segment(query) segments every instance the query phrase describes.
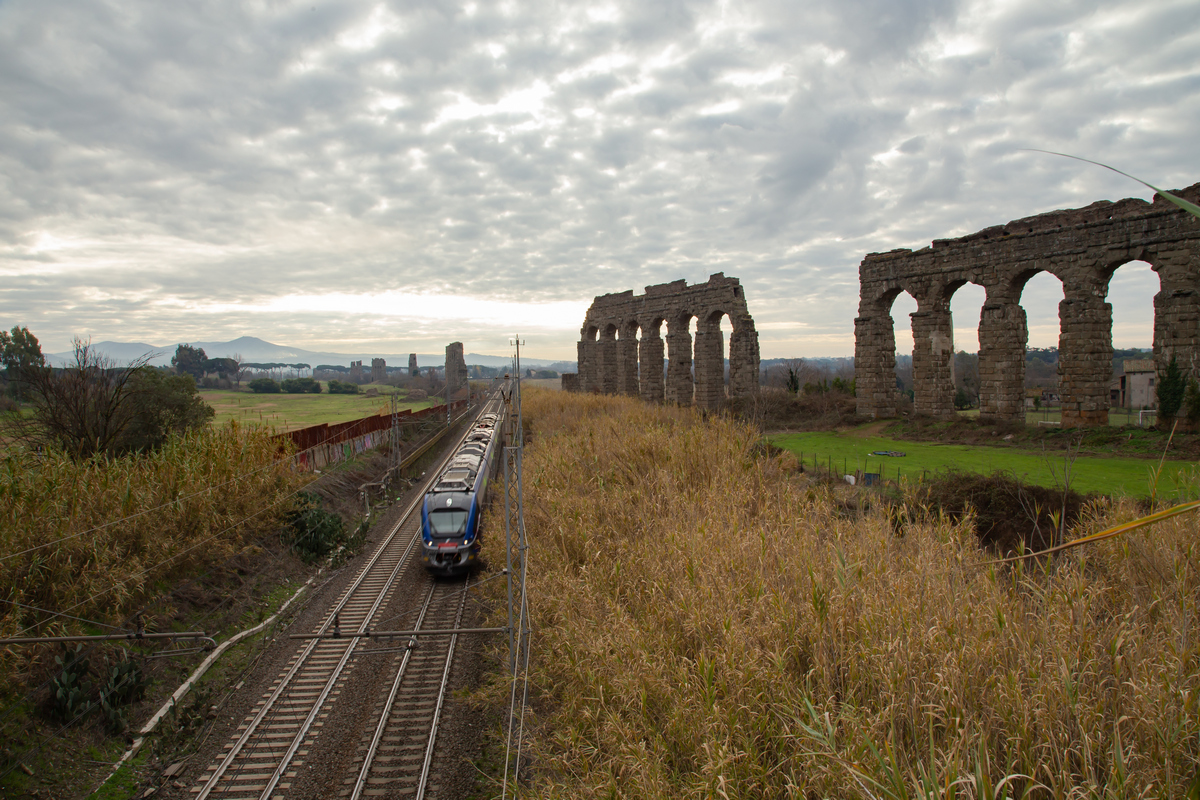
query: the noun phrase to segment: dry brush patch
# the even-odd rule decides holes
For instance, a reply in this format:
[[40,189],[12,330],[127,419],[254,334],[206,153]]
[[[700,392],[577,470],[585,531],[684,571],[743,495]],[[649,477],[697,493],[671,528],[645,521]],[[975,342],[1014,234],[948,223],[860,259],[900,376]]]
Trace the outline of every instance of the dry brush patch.
[[[0,605],[0,636],[13,636],[49,616],[17,607],[17,603],[117,625],[123,624],[143,600],[174,580],[231,555],[239,548],[279,526],[280,516],[290,508],[289,496],[307,479],[292,470],[288,459],[278,460],[278,445],[264,431],[229,425],[173,437],[162,449],[145,455],[77,461],[58,453],[37,454],[13,449],[0,458],[0,599],[11,601]],[[77,622],[60,617],[39,628],[44,635],[80,628]]]
[[[1200,753],[1196,520],[1182,517],[1039,564],[990,566],[967,519],[956,523],[932,509],[898,516],[883,509],[847,514],[826,487],[810,483],[787,459],[768,455],[753,430],[735,422],[627,399],[528,391],[524,411],[534,435],[525,460],[525,509],[531,543],[530,601],[535,645],[533,675],[538,712],[531,746],[536,796],[725,797],[990,796],[1007,776],[1004,791],[1050,797],[1179,796],[1196,777]],[[1085,511],[1080,532],[1138,516],[1135,506],[1118,503]],[[491,538],[492,560],[501,559],[502,544]]]

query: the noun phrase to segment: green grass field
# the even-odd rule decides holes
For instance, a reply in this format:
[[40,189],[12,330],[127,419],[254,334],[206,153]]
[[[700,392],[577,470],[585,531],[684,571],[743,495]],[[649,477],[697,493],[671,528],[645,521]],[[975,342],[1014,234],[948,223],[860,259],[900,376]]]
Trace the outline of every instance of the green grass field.
[[[213,424],[222,424],[232,419],[249,424],[262,424],[282,432],[324,423],[346,422],[375,414],[388,412],[390,387],[382,387],[379,396],[315,394],[257,394],[247,391],[213,390],[201,390],[200,395],[216,412]],[[401,397],[400,408],[417,410],[440,404],[441,398],[409,401]]]
[[[986,474],[1005,472],[1029,484],[1051,487],[1061,484],[1065,459],[1061,450],[1042,454],[1010,448],[905,441],[875,436],[862,437],[850,432],[779,433],[768,438],[771,443],[801,456],[811,466],[814,456],[823,468],[832,461],[833,470],[853,474],[856,470],[883,473],[889,481],[898,475],[914,479],[925,473],[951,469]],[[1079,456],[1072,466],[1071,488],[1079,492],[1132,497],[1149,496],[1152,475],[1158,464],[1157,460]],[[1195,462],[1166,461],[1158,485],[1159,497],[1170,498],[1196,492],[1198,470]],[[904,457],[871,456],[872,451],[897,451],[906,453]]]

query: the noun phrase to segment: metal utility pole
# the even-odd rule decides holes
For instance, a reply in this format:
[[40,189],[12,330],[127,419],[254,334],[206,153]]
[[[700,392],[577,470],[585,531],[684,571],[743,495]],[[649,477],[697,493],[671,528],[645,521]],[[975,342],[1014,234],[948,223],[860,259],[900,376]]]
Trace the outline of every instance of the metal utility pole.
[[525,647],[527,630],[526,611],[526,545],[522,503],[522,477],[523,439],[519,350],[523,342],[518,336],[509,342],[515,346],[514,368],[507,398],[505,419],[507,434],[505,450],[506,548],[508,595],[508,613],[510,648],[510,671],[515,678],[520,661],[519,654]]
[[391,454],[389,474],[396,469],[401,462],[400,447],[400,434],[398,410],[398,397],[396,392],[391,393]]

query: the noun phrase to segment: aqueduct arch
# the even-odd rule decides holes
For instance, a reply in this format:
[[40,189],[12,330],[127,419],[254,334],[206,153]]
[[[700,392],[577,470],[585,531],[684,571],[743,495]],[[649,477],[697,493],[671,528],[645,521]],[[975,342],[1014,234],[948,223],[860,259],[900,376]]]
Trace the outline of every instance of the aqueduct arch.
[[[689,286],[683,280],[647,287],[644,295],[634,297],[632,290],[596,297],[585,318],[578,347],[578,374],[572,381],[564,377],[564,388],[639,396],[647,400],[695,404],[706,409],[716,409],[725,395],[724,338],[719,323],[727,315],[732,327],[729,354],[729,397],[755,395],[759,384],[759,341],[739,280],[716,273],[706,283]],[[694,345],[689,328],[692,317],[698,322]],[[665,381],[663,374],[664,351],[668,358]],[[665,323],[665,342],[660,329]]]
[[[1024,419],[1024,352],[1028,336],[1026,316],[1019,299],[1025,283],[1038,272],[1050,272],[1061,280],[1065,299],[1060,303],[1059,382],[1063,426],[1100,425],[1108,422],[1112,310],[1106,299],[1110,279],[1117,268],[1131,261],[1147,261],[1160,278],[1160,290],[1154,299],[1154,359],[1160,372],[1174,356],[1185,373],[1200,377],[1200,221],[1156,195],[1153,204],[1137,199],[1098,202],[1084,208],[1051,212],[1015,221],[952,240],[935,240],[929,248],[868,254],[860,266],[860,307],[855,323],[856,341],[855,364],[858,414],[879,417],[896,415],[894,326],[890,313],[892,301],[903,290],[917,300],[918,310],[912,316],[915,412],[938,416],[953,414],[953,333],[949,304],[956,289],[969,282],[984,286],[986,297],[979,323],[980,416],[996,419]],[[1175,193],[1194,202],[1200,200],[1200,183]]]

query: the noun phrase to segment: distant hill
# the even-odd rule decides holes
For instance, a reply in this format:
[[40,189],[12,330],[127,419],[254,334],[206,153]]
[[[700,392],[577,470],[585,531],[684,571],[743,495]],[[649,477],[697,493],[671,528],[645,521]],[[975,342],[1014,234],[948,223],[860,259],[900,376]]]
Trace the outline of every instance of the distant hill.
[[[244,336],[234,340],[225,342],[189,341],[191,346],[203,349],[209,358],[231,357],[239,353],[246,362],[273,362],[341,365],[349,366],[350,362],[361,360],[368,365],[373,358],[384,358],[390,367],[407,366],[409,354],[363,353],[338,353],[314,351],[271,343],[255,337]],[[151,354],[150,364],[157,366],[169,365],[178,344],[154,345],[138,342],[117,342],[105,341],[91,344],[94,350],[109,357],[119,364],[127,364],[140,357]],[[503,368],[511,363],[510,357],[468,353],[464,358],[467,364]],[[434,354],[417,353],[418,367],[444,366],[445,352]],[[62,366],[74,359],[73,351],[45,354],[51,365]],[[522,358],[522,366],[541,368],[564,363],[550,360]]]

